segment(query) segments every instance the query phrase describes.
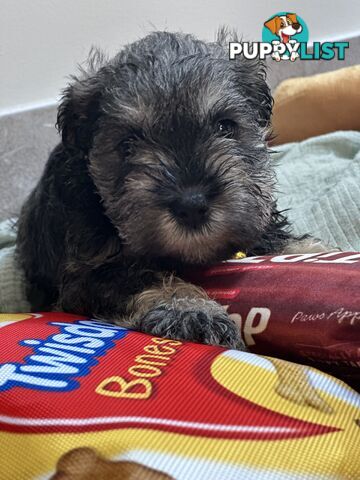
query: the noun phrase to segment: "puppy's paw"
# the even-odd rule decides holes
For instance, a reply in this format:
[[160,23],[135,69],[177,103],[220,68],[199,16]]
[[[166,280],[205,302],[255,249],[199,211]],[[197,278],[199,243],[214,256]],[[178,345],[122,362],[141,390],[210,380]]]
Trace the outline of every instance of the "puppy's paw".
[[316,238],[310,236],[306,236],[305,238],[299,239],[294,238],[290,240],[281,253],[284,254],[293,254],[322,253],[329,253],[334,252],[341,251],[339,248],[331,246]]
[[136,328],[146,333],[158,336],[174,339],[221,346],[234,349],[243,350],[247,350],[242,340],[239,328],[229,317],[223,308],[214,301],[200,298],[189,298],[175,298],[169,303],[162,303],[149,310],[137,323]]

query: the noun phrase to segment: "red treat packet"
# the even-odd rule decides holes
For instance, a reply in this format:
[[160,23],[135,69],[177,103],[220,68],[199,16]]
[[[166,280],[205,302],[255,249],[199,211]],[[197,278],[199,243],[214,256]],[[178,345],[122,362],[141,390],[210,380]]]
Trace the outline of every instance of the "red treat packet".
[[350,252],[330,252],[273,256],[251,257],[240,260],[231,260],[210,268],[194,271],[189,274],[188,278],[205,289],[211,297],[223,305],[235,321],[240,325],[244,339],[251,352],[274,356],[315,366],[342,379],[359,390],[360,381],[360,253]]

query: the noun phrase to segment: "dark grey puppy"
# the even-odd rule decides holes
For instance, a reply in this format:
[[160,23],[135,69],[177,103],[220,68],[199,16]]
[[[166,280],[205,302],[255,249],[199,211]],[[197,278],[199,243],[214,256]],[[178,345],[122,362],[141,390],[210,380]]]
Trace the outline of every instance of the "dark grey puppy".
[[[241,334],[219,304],[209,299],[202,290],[179,279],[186,265],[208,264],[228,258],[241,249],[249,255],[281,252],[295,241],[289,234],[286,219],[277,211],[274,196],[274,175],[266,142],[272,106],[264,68],[259,62],[246,60],[229,61],[224,33],[213,43],[204,43],[190,35],[156,32],[126,47],[110,61],[95,51],[86,70],[65,90],[58,114],[58,126],[62,134],[62,141],[51,154],[41,180],[23,207],[19,221],[17,253],[30,285],[29,297],[34,309],[54,308],[104,319],[156,335],[242,348]],[[305,239],[306,249],[311,241]]]

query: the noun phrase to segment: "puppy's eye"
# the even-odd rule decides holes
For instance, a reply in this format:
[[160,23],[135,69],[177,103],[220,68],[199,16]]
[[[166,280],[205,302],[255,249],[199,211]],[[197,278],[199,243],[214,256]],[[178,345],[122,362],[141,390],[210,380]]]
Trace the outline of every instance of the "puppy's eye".
[[127,137],[119,142],[118,147],[118,149],[124,157],[128,157],[134,154],[136,145],[137,137],[134,135],[132,135]]
[[235,133],[237,128],[237,124],[232,120],[228,119],[224,119],[217,122],[217,133],[222,136],[226,137],[231,138],[233,137]]

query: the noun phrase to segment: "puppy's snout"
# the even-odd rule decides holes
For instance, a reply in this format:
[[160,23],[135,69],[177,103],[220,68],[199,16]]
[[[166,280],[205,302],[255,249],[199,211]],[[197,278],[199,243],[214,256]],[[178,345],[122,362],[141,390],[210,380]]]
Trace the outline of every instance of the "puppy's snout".
[[299,30],[300,28],[300,24],[298,23],[293,23],[292,26],[295,30]]
[[206,196],[202,193],[197,191],[190,190],[182,193],[173,203],[171,207],[171,211],[178,221],[187,227],[196,228],[202,225],[206,222],[209,208]]

